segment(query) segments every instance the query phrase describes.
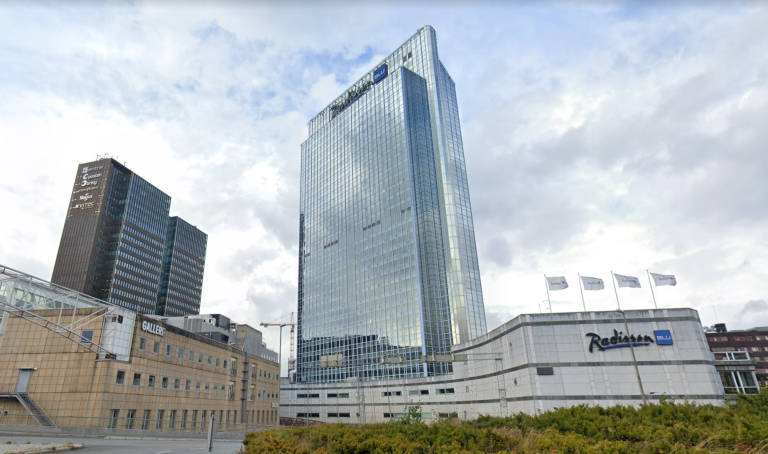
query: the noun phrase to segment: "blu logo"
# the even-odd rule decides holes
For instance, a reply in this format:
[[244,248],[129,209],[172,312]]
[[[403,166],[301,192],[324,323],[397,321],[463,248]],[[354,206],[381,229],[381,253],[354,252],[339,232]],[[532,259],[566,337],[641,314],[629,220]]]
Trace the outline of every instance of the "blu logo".
[[657,345],[673,345],[673,339],[670,330],[655,330],[654,333],[656,340]]
[[375,69],[373,75],[373,79],[374,83],[377,83],[388,75],[388,68],[387,64],[383,64],[383,65]]

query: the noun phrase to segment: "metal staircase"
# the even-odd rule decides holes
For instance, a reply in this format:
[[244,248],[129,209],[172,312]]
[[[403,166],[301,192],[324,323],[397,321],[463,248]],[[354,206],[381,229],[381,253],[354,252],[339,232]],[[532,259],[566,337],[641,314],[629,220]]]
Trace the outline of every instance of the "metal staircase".
[[14,392],[13,394],[21,404],[41,427],[55,427],[55,425],[50,419],[26,392]]

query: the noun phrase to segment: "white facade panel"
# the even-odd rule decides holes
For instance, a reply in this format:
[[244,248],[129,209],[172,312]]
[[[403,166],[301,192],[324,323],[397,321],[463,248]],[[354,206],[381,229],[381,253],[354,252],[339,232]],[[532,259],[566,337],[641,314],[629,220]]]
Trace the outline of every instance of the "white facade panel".
[[[329,384],[291,384],[286,381],[281,384],[281,417],[295,417],[301,413],[317,413],[322,421],[354,423],[387,421],[383,413],[403,413],[409,403],[417,404],[434,419],[440,414],[456,413],[459,417],[472,419],[483,414],[505,416],[521,412],[534,413],[571,405],[640,405],[645,400],[652,402],[662,398],[722,404],[725,398],[711,354],[705,341],[697,312],[691,309],[665,309],[619,312],[593,312],[521,315],[486,335],[454,347],[453,354],[467,356],[467,362],[454,362],[454,374],[439,377]],[[658,345],[656,330],[668,330],[672,345]],[[327,393],[348,393],[350,398],[327,400]],[[329,412],[350,412],[350,418],[327,418]],[[319,394],[318,399],[297,399],[300,395]]]

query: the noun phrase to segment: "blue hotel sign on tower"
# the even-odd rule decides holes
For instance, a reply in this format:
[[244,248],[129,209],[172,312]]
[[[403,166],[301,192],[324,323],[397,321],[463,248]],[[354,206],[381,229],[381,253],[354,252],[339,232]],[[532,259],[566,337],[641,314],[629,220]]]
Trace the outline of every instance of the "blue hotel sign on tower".
[[672,336],[670,330],[655,330],[654,333],[656,340],[657,345],[673,345],[673,341]]
[[373,83],[377,83],[388,75],[388,68],[387,64],[384,64],[374,70],[373,77]]

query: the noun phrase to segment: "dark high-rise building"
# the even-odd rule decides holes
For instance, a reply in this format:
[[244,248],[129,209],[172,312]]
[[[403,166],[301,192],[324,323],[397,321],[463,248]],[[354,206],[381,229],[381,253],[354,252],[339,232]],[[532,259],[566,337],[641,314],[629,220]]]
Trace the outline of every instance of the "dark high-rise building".
[[171,217],[168,224],[156,314],[170,317],[199,313],[207,244],[207,234],[178,217]]
[[[352,377],[367,380],[438,375],[452,371],[449,363],[421,364],[419,356],[450,351],[451,347],[486,333],[485,315],[454,82],[438,57],[436,31],[427,25],[353,85],[309,122],[309,136],[301,149],[301,196],[300,207],[297,381],[310,383],[342,381]],[[395,357],[397,364],[381,364],[382,357]]]
[[[170,197],[114,159],[107,158],[79,165],[68,211],[53,272],[52,282],[115,304],[143,313],[156,314],[169,221]],[[197,310],[188,312],[194,314],[199,312],[199,296]]]

